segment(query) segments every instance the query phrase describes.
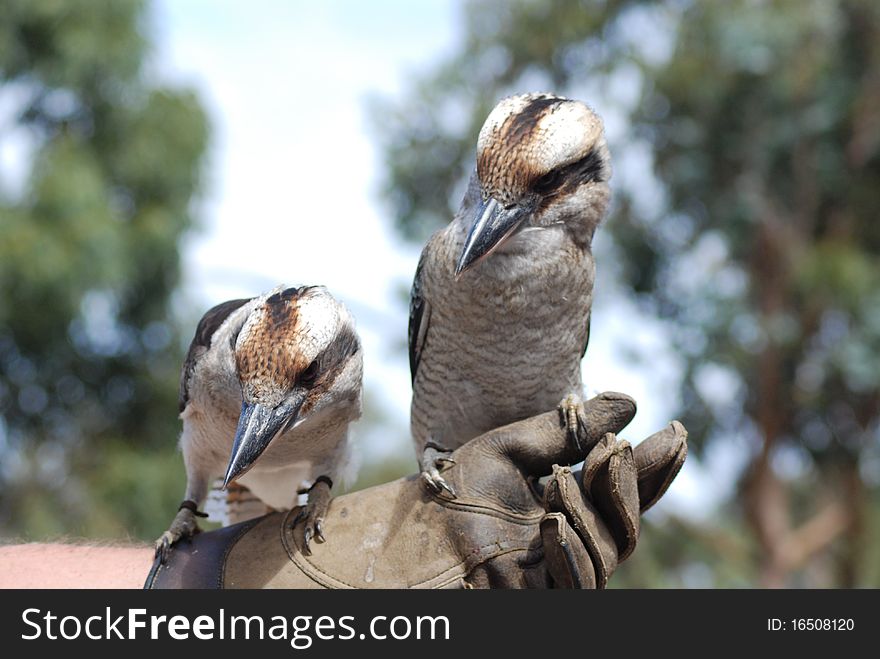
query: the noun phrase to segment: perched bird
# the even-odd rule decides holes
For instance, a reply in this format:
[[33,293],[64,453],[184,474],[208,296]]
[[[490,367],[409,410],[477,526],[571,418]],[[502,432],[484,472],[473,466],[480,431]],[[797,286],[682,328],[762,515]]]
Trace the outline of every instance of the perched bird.
[[322,287],[312,286],[276,290],[256,298],[227,301],[209,310],[199,322],[182,370],[179,405],[183,428],[180,440],[187,476],[185,499],[170,527],[157,541],[157,552],[164,559],[172,544],[197,532],[196,515],[215,478],[223,478],[223,487],[239,483],[272,509],[291,509],[302,485],[309,484],[308,502],[299,518],[305,521],[306,545],[313,538],[323,541],[321,524],[329,502],[332,484],[348,461],[348,425],[361,415],[362,352],[351,314]]
[[451,450],[485,431],[559,407],[576,442],[577,404],[582,398],[581,360],[587,347],[595,268],[591,248],[592,238],[610,203],[610,159],[601,119],[584,103],[548,94],[524,94],[503,99],[490,113],[478,136],[475,170],[462,203],[452,222],[432,236],[422,253],[412,288],[409,329],[409,351],[413,388],[411,428],[425,481],[438,493],[442,488],[455,495],[439,474]]

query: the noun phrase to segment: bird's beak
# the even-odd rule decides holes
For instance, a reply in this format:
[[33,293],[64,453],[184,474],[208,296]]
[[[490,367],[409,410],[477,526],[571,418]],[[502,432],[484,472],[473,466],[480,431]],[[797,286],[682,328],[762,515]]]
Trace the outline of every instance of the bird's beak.
[[474,220],[467,237],[455,271],[456,277],[501,245],[513,232],[528,215],[528,208],[522,205],[515,205],[509,208],[505,208],[494,198],[490,197],[480,203],[476,211]]
[[223,486],[227,487],[229,483],[246,473],[278,434],[293,425],[296,421],[302,404],[305,400],[305,392],[290,402],[284,402],[273,408],[257,403],[243,403]]

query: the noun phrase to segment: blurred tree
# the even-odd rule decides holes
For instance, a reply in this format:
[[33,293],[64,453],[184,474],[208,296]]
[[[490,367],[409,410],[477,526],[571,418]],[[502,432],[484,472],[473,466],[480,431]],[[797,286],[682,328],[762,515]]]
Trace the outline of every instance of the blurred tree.
[[[205,111],[193,92],[154,85],[144,66],[150,47],[146,36],[144,3],[138,0],[7,0],[0,11],[0,145],[11,155],[0,181],[0,464],[0,531],[17,533],[156,534],[142,510],[120,503],[138,493],[133,477],[110,464],[136,463],[136,452],[172,452],[179,429],[175,414],[180,341],[168,302],[180,279],[179,239],[192,224],[190,201],[199,188],[202,160],[209,134]],[[151,465],[142,465],[140,474],[155,485],[182,476],[170,470],[171,460],[159,456]],[[175,486],[169,494],[172,500],[180,494]]]
[[[682,414],[697,453],[716,443],[731,442],[747,457],[738,498],[732,504],[741,515],[719,524],[711,539],[689,535],[691,549],[670,533],[668,541],[679,543],[671,565],[711,564],[710,555],[744,564],[738,581],[717,568],[708,585],[756,580],[763,584],[860,585],[868,578],[863,564],[872,500],[865,487],[878,481],[880,398],[880,165],[880,4],[864,0],[698,3],[682,2],[485,0],[464,5],[464,36],[457,54],[418,81],[401,102],[377,101],[373,110],[388,172],[384,188],[402,234],[419,241],[451,218],[472,162],[476,131],[499,97],[518,91],[549,89],[598,103],[608,119],[627,119],[628,130],[610,131],[618,171],[616,209],[607,226],[614,238],[614,259],[642,307],[669,321],[672,341],[685,366],[681,384]],[[755,544],[744,550],[735,536],[743,523],[752,533]]]

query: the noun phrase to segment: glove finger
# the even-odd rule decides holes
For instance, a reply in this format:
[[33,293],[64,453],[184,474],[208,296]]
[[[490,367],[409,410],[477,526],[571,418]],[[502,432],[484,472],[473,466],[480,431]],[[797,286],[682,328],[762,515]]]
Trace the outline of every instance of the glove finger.
[[585,497],[591,501],[613,537],[617,547],[617,560],[622,563],[634,550],[638,539],[640,528],[640,512],[637,474],[632,449],[629,443],[608,433],[588,455],[584,463],[581,479],[581,485]]
[[613,452],[616,441],[616,436],[612,433],[608,431],[596,444],[585,458],[580,474],[579,479],[582,484],[583,491],[589,496],[593,481],[601,468],[605,467]]
[[508,459],[522,472],[527,475],[542,476],[549,474],[553,464],[575,464],[581,462],[590,448],[607,432],[618,432],[629,423],[635,415],[636,407],[632,398],[623,394],[606,392],[583,403],[580,413],[580,428],[584,433],[573,443],[557,411],[546,413],[490,431],[470,441],[455,452],[463,462],[475,454],[482,457],[501,455]]
[[687,431],[679,421],[672,421],[666,428],[652,435],[639,444],[633,451],[634,462],[638,473],[638,491],[641,511],[644,512],[656,503],[666,491],[680,470],[687,456]]
[[544,550],[546,565],[556,587],[570,589],[596,589],[596,577],[592,561],[583,544],[569,525],[564,514],[558,513],[550,513],[543,518],[540,524],[540,529]]
[[603,589],[618,563],[618,554],[617,543],[596,508],[582,496],[580,488],[570,468],[553,465],[553,474],[545,488],[545,508],[551,513],[559,513],[563,514],[588,554],[595,572],[595,587]]

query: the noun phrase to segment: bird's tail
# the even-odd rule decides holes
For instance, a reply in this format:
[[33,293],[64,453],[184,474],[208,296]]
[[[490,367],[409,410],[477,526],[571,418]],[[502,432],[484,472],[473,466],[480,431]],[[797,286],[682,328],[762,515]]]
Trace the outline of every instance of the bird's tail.
[[209,521],[220,522],[223,526],[227,526],[246,521],[265,514],[272,510],[246,487],[237,483],[231,483],[226,490],[222,489],[222,479],[218,479],[213,485],[208,495],[204,508]]

